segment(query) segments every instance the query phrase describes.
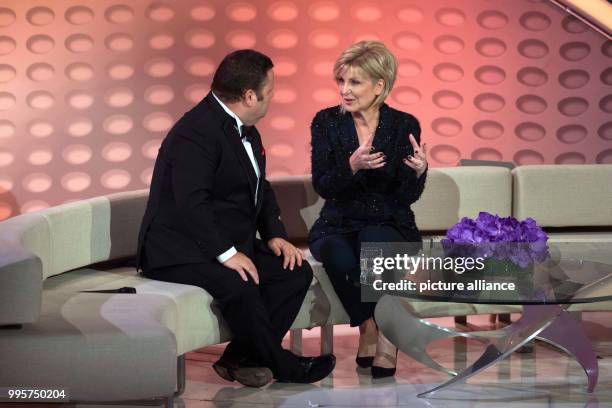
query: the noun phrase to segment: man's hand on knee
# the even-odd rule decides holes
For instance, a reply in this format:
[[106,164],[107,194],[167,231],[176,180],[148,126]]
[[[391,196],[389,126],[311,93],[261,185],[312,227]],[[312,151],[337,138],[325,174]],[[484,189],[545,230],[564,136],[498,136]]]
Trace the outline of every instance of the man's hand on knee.
[[249,257],[244,254],[240,252],[238,252],[223,263],[224,266],[237,272],[245,282],[248,281],[247,274],[251,276],[254,281],[258,286],[259,282],[259,279],[256,267]]
[[286,269],[288,265],[290,270],[293,270],[296,263],[297,263],[298,267],[302,267],[302,262],[305,257],[303,251],[282,238],[273,238],[268,241],[268,246],[273,252],[277,256],[283,255],[283,269]]

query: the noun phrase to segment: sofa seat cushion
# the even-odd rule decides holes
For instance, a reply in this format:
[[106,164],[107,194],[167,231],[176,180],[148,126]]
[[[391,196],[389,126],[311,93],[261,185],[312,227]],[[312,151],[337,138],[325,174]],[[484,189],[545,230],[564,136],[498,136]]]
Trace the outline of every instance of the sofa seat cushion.
[[562,242],[596,243],[607,243],[609,247],[612,243],[612,226],[609,231],[586,231],[564,232],[548,232],[549,242],[553,243]]
[[488,314],[511,313],[521,312],[522,308],[518,305],[481,304],[462,303],[452,302],[409,301],[415,315],[421,318],[431,318],[453,316],[475,315],[482,314]]
[[[80,291],[91,290],[117,289],[123,287],[135,287],[137,294],[124,294],[135,299],[143,295],[161,296],[171,304],[175,312],[167,314],[161,323],[175,335],[178,355],[210,345],[228,341],[231,337],[231,332],[224,321],[211,295],[203,289],[195,286],[158,281],[147,278],[137,273],[135,269],[130,267],[121,267],[105,270],[84,268],[50,278],[45,281],[45,293],[54,292],[74,294]],[[328,324],[348,323],[348,318],[320,264],[313,259],[309,259],[313,267],[315,277],[292,327],[298,329],[306,329]]]
[[24,324],[20,329],[0,329],[0,354],[3,366],[9,368],[0,370],[0,384],[34,387],[55,387],[68,389],[71,399],[85,401],[118,401],[171,396],[176,388],[176,341],[173,333],[166,326],[165,322],[176,320],[176,308],[169,299],[158,295],[144,294],[138,296],[123,294],[78,293],[73,291],[45,290],[43,294],[41,316],[35,323]]
[[221,321],[221,315],[213,303],[212,297],[204,289],[194,286],[151,280],[137,273],[133,267],[121,267],[108,270],[99,270],[86,268],[73,271],[45,280],[45,292],[76,293],[80,291],[94,290],[117,289],[123,287],[134,287],[137,293],[122,295],[133,298],[136,303],[141,296],[157,296],[163,298],[171,307],[161,323],[175,335],[178,355],[201,347],[226,341],[230,338],[230,333]]
[[[348,324],[350,319],[338,297],[321,262],[315,260],[308,248],[302,248],[306,256],[306,260],[310,263],[313,271],[314,278],[317,282],[317,285],[311,288],[309,295],[316,296],[312,299],[311,306],[312,321],[317,324],[309,326],[312,327],[325,325],[344,324]],[[304,304],[294,326],[303,327],[307,327],[302,314],[305,310]]]
[[576,260],[590,261],[599,263],[598,268],[610,271],[612,267],[612,232],[608,233],[600,232],[577,232],[573,233],[550,233],[548,243],[551,255],[553,259]]

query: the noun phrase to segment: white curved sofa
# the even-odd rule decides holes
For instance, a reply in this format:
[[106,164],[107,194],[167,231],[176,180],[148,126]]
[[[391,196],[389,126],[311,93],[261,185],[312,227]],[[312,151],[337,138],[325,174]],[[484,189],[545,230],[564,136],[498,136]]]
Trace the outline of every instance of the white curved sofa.
[[[0,384],[66,387],[74,401],[119,401],[166,398],[169,404],[184,384],[184,355],[189,351],[228,340],[231,335],[207,292],[197,287],[149,280],[138,275],[130,263],[136,252],[137,235],[149,190],[138,190],[89,199],[11,218],[0,224]],[[463,216],[475,216],[481,210],[505,216],[513,213],[522,218],[532,215],[545,227],[573,227],[551,234],[551,240],[572,238],[612,242],[612,165],[578,166],[523,166],[512,171],[501,167],[460,167],[430,169],[424,195],[413,207],[419,227],[426,238],[436,238]],[[323,351],[331,351],[332,326],[349,321],[321,265],[310,258],[316,276],[293,326],[297,346],[301,329],[323,326]],[[309,175],[273,180],[273,184],[290,239],[304,245],[308,229],[317,217],[323,201],[313,190]],[[414,313],[422,317],[514,312],[518,307],[426,302],[412,302]],[[134,286],[138,294],[82,293],[89,290],[115,289]],[[584,306],[583,310],[612,310],[612,302]],[[568,177],[578,190],[572,200],[566,201]]]

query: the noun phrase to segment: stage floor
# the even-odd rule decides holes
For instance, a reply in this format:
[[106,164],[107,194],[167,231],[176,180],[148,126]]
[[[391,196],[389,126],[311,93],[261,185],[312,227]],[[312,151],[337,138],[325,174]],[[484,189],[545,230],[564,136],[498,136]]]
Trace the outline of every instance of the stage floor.
[[[509,358],[470,379],[467,384],[460,384],[436,394],[435,398],[418,399],[417,394],[444,380],[446,376],[419,364],[405,355],[400,354],[398,370],[394,379],[372,380],[368,371],[357,370],[354,360],[358,331],[347,326],[335,326],[334,349],[337,359],[337,364],[332,376],[315,385],[292,385],[272,383],[263,389],[246,388],[225,381],[216,376],[211,366],[223,350],[223,346],[213,346],[187,355],[187,384],[185,393],[180,398],[187,408],[230,407],[402,407],[518,407],[522,408],[539,407],[581,407],[595,408],[612,407],[612,315],[608,313],[584,313],[583,322],[599,356],[600,369],[598,386],[593,394],[586,394],[586,375],[577,362],[562,352],[542,342],[537,342],[532,353],[515,353]],[[481,344],[470,341],[448,339],[434,343],[430,349],[431,356],[443,365],[460,369],[477,358],[483,349]],[[318,329],[304,332],[304,355],[318,354]],[[494,329],[487,315],[468,317],[468,327],[473,330]],[[430,319],[442,325],[454,327],[453,318]]]

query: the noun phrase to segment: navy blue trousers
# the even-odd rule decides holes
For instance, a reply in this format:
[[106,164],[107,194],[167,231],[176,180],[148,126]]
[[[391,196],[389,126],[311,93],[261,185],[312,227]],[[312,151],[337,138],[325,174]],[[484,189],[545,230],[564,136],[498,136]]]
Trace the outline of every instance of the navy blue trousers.
[[353,233],[329,235],[318,239],[310,244],[310,249],[313,257],[322,263],[339,298],[350,318],[350,326],[358,326],[373,316],[376,303],[372,302],[361,302],[361,288],[359,283],[360,271],[360,248],[362,242],[402,242],[407,241],[397,229],[389,225],[370,225],[357,232]]

